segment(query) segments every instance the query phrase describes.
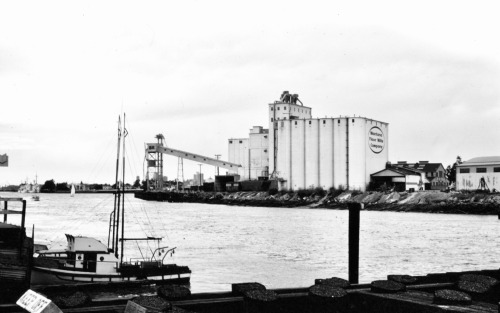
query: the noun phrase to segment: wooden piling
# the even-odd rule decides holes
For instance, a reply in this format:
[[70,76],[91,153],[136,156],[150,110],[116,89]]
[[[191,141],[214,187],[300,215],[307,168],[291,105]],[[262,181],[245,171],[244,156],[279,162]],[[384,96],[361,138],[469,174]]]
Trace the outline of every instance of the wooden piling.
[[348,232],[349,258],[349,263],[348,267],[349,275],[349,282],[352,284],[359,284],[359,243],[360,221],[360,210],[365,206],[361,203],[348,203],[349,215],[349,228]]

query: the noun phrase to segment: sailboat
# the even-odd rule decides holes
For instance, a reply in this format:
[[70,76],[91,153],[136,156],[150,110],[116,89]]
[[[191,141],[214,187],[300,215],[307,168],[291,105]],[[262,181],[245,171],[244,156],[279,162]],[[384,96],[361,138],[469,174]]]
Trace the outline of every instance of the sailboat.
[[[176,247],[159,247],[160,242],[162,238],[151,237],[141,238],[125,238],[125,217],[124,184],[119,182],[120,141],[123,135],[123,181],[125,181],[125,138],[127,134],[125,127],[125,113],[122,133],[120,118],[118,124],[118,143],[116,169],[116,174],[115,178],[117,189],[114,200],[114,208],[110,215],[107,246],[93,237],[75,236],[66,233],[67,245],[64,249],[52,249],[39,251],[34,255],[31,279],[31,285],[56,285],[90,283],[113,283],[141,281],[153,282],[157,284],[176,283],[189,283],[191,272],[190,267],[164,263],[168,255],[172,256],[175,252]],[[151,257],[139,259],[135,258],[127,261],[124,257],[124,242],[138,240],[155,241],[158,247],[153,251]]]
[[75,187],[72,183],[70,195],[72,197],[74,197],[75,193]]

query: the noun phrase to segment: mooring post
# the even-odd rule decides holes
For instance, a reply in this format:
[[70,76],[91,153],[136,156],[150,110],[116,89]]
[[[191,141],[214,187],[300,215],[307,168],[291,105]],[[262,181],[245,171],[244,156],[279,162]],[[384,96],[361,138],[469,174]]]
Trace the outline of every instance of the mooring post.
[[361,203],[348,203],[349,215],[349,228],[348,232],[349,250],[349,269],[348,267],[349,275],[349,282],[352,284],[359,284],[359,243],[360,221],[360,210],[365,206]]

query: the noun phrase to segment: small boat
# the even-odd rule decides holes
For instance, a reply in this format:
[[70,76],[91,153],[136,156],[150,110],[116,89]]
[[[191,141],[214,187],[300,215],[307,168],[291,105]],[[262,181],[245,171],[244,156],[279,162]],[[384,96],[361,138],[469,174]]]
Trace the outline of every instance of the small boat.
[[74,197],[76,190],[75,192],[75,187],[72,183],[70,195],[72,197]]
[[32,200],[35,201],[40,201],[40,197],[36,195],[34,195],[33,197],[32,195]]
[[[117,190],[115,194],[114,208],[110,215],[107,246],[93,237],[66,235],[67,245],[64,249],[55,249],[41,250],[34,254],[31,281],[31,285],[57,285],[91,283],[101,283],[138,282],[142,281],[153,282],[157,284],[176,283],[186,284],[190,281],[191,270],[186,266],[165,263],[165,259],[168,255],[172,256],[175,252],[176,247],[160,247],[161,238],[152,237],[140,238],[128,238],[124,237],[125,227],[124,184],[120,184],[118,176],[120,149],[120,140],[122,136],[121,125],[119,118],[118,137],[118,142],[116,182]],[[153,251],[151,257],[147,258],[125,260],[124,255],[124,242],[129,241],[140,241],[138,240],[156,241],[157,249]],[[124,118],[123,143],[127,132],[125,128],[125,115]],[[123,145],[123,155],[125,155],[125,145]],[[125,181],[125,176],[123,172],[123,181]]]

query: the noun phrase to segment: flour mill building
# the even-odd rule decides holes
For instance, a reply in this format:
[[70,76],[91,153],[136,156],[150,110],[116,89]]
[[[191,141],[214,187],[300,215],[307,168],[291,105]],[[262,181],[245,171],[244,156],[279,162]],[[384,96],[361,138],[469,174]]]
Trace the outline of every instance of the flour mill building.
[[233,138],[228,140],[229,161],[243,165],[238,172],[242,180],[255,179],[266,177],[277,180],[280,189],[305,189],[319,187],[326,189],[332,187],[365,190],[370,180],[370,174],[384,168],[388,158],[388,123],[361,117],[312,118],[312,107],[303,106],[297,96],[284,92],[279,100],[268,105],[269,121],[269,130],[258,126],[252,129],[248,138]]

